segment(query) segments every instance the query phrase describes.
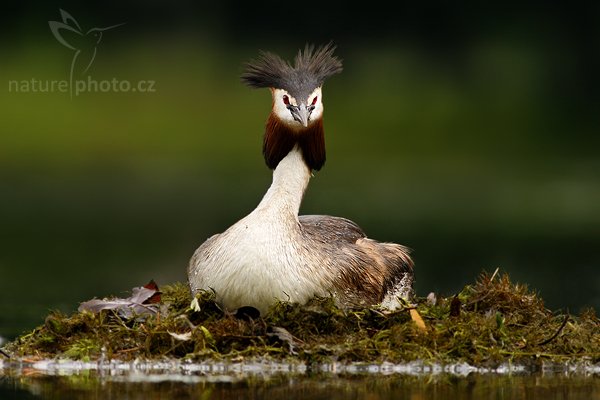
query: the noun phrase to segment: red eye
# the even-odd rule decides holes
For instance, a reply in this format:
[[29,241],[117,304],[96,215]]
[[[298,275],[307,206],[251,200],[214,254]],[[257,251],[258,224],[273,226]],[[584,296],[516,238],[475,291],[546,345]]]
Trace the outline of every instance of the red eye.
[[318,96],[317,97],[316,95],[312,101],[312,106],[315,106],[317,102]]
[[289,105],[290,103],[289,101],[289,97],[287,95],[283,95],[283,101],[285,105]]

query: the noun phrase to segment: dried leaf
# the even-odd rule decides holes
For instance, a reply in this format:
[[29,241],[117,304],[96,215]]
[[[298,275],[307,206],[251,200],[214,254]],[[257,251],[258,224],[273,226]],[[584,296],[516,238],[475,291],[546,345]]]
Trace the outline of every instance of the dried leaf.
[[138,287],[132,289],[132,296],[124,300],[128,300],[133,303],[145,304],[156,292],[156,291],[152,289],[148,289],[144,287]]
[[272,329],[272,333],[267,333],[267,336],[274,337],[288,345],[288,349],[290,354],[294,355],[299,354],[295,350],[297,340],[290,332],[285,329],[281,327],[274,326],[270,329]]
[[128,298],[98,299],[94,299],[81,303],[78,309],[79,312],[87,311],[94,313],[98,313],[103,310],[116,310],[123,318],[130,318],[136,315],[142,315],[155,314],[158,309],[157,304],[149,304],[148,301],[154,297],[158,292],[158,288],[155,283],[156,289],[152,289],[144,287],[137,287],[132,289],[132,295]]
[[153,295],[144,302],[144,304],[151,304],[160,303],[161,299],[161,293],[158,286],[152,278],[149,283],[143,286],[144,288],[153,290],[157,291]]
[[426,326],[424,321],[421,316],[416,309],[411,309],[409,310],[411,318],[419,330],[424,331],[426,331]]
[[183,341],[187,341],[191,340],[192,336],[192,332],[188,332],[184,333],[181,334],[168,331],[167,331],[169,335],[176,339],[176,340]]

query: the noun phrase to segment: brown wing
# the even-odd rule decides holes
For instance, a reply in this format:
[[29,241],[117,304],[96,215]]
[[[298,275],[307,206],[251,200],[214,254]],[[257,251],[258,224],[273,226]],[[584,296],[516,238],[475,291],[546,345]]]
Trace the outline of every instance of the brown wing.
[[409,255],[409,250],[403,246],[391,243],[382,243],[369,239],[358,225],[347,219],[338,217],[315,215],[299,216],[301,227],[304,237],[304,242],[308,244],[308,250],[312,250],[322,266],[335,272],[336,279],[333,283],[342,302],[351,305],[375,304],[382,301],[385,295],[396,291],[409,298],[412,291],[412,261]]
[[367,237],[362,230],[356,223],[345,218],[321,215],[304,215],[299,217],[299,221],[304,232],[314,238],[319,238],[326,243],[337,243],[342,242],[354,244],[358,239]]

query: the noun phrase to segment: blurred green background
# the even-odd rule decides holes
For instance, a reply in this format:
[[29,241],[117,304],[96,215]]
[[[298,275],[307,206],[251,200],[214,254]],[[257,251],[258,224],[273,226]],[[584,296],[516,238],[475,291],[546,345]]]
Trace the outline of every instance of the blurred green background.
[[[436,291],[447,296],[473,280],[480,271],[498,267],[540,292],[550,308],[600,307],[600,187],[599,90],[600,14],[597,4],[560,5],[515,3],[399,5],[394,11],[375,1],[360,9],[344,3],[302,3],[285,10],[279,2],[203,4],[185,1],[170,5],[142,1],[119,4],[68,2],[9,2],[1,17],[0,76],[4,88],[0,93],[0,336],[11,337],[40,323],[49,309],[74,310],[82,300],[113,294],[121,295],[153,278],[159,285],[184,280],[187,262],[195,248],[211,234],[222,231],[254,208],[270,183],[270,174],[261,157],[261,138],[270,106],[269,92],[246,89],[239,80],[243,62],[256,56],[258,49],[269,49],[290,58],[307,42],[320,43],[334,40],[346,69],[326,83],[324,94],[328,162],[312,181],[301,212],[339,215],[355,220],[372,238],[402,243],[414,249],[418,295]],[[47,22],[60,19],[59,7],[69,12],[84,30],[126,22],[123,26],[105,32],[89,71],[81,79],[155,82],[153,92],[87,92],[71,98],[68,93],[15,91],[8,82],[67,80],[74,52],[56,41]]]

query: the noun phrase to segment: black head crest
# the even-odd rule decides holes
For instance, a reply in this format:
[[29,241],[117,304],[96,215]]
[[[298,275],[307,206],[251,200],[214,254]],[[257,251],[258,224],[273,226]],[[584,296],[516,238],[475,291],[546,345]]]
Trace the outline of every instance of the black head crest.
[[284,89],[296,98],[306,99],[314,89],[321,86],[327,78],[342,71],[342,62],[334,56],[335,46],[331,42],[316,49],[311,45],[306,45],[304,49],[299,51],[295,58],[293,66],[279,56],[269,52],[261,52],[259,58],[246,63],[246,70],[241,77],[243,82],[252,88],[269,88]]

